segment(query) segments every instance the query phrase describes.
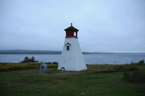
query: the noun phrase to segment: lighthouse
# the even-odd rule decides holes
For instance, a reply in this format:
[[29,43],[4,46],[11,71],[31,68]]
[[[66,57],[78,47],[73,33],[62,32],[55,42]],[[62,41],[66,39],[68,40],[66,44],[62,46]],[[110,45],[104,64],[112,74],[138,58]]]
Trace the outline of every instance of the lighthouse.
[[82,54],[80,46],[78,40],[78,34],[77,34],[79,30],[72,26],[72,22],[71,25],[71,26],[65,29],[64,29],[66,33],[65,41],[64,43],[63,50],[61,54],[60,60],[58,66],[58,68],[56,69],[60,70],[73,71],[77,71],[86,70],[87,68]]

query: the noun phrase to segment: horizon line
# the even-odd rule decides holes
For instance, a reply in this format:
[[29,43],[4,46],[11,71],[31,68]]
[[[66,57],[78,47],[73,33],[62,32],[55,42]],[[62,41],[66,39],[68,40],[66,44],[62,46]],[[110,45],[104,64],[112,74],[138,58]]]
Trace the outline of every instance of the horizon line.
[[[22,50],[35,51],[61,51],[59,50],[46,50],[34,49],[0,49],[1,50]],[[145,53],[145,52],[103,52],[105,51],[101,52],[88,52],[88,50],[87,53]],[[82,51],[82,52],[86,52],[86,51]]]

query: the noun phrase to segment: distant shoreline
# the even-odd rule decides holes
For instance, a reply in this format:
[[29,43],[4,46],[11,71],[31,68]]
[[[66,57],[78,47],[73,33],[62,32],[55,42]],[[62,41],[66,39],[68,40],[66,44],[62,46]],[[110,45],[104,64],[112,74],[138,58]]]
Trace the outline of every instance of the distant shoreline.
[[[89,53],[83,52],[81,53],[84,54],[145,54],[145,53],[91,53],[87,52]],[[4,54],[62,54],[60,53],[0,53],[1,55]]]
[[[60,54],[63,52],[61,51],[53,51],[47,50],[49,51],[45,50],[0,50],[0,54]],[[82,54],[133,54],[129,52],[128,52],[82,52]],[[139,53],[140,54],[145,54],[145,53]],[[136,53],[132,53],[134,54],[136,54]],[[137,54],[138,54],[138,53],[137,53]]]

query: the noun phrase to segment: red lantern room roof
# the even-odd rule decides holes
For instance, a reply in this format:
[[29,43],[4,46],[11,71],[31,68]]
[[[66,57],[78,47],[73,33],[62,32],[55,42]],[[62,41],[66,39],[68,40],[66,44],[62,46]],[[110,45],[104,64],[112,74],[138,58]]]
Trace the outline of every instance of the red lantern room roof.
[[72,26],[72,23],[71,24],[71,26],[65,29],[65,31],[77,31],[75,32],[79,31],[79,30]]

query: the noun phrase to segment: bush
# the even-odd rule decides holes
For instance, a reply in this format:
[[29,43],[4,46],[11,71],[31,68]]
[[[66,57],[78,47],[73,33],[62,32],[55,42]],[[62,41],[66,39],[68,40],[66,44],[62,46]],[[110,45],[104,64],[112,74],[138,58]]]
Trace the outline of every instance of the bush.
[[28,57],[27,56],[23,59],[26,61],[28,61]]
[[118,65],[110,67],[104,70],[98,71],[98,70],[94,72],[97,73],[106,73],[117,72],[130,71],[137,71],[138,70],[136,65],[131,65],[128,64],[124,65]]
[[144,60],[140,60],[142,61],[139,61],[139,65],[143,65],[144,64]]
[[53,62],[53,64],[59,64],[57,62]]
[[118,65],[120,66],[116,66],[112,69],[115,71],[137,71],[137,67],[134,65]]
[[35,59],[32,55],[31,61],[34,62]]
[[48,68],[57,68],[57,66],[48,66]]
[[44,64],[51,64],[51,62],[47,62]]
[[29,58],[26,56],[23,61],[19,62],[21,63],[25,63],[32,62],[38,62],[40,61],[35,61],[35,57],[31,56],[33,57]]
[[135,71],[130,73],[128,72],[124,72],[124,78],[123,76],[124,80],[126,80],[127,82],[138,83],[142,83],[140,82],[145,83],[145,72],[139,71],[141,72],[137,71]]

